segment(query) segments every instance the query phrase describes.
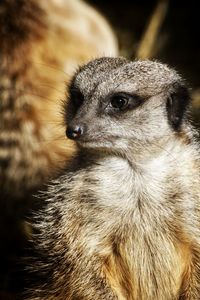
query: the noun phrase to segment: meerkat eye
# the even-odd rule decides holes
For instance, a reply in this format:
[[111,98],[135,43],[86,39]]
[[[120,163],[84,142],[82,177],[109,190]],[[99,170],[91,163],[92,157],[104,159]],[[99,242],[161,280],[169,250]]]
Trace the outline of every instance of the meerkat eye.
[[129,103],[129,99],[124,96],[120,95],[116,95],[112,97],[110,101],[110,103],[113,108],[121,110],[126,108],[127,107]]
[[119,111],[125,111],[131,109],[133,109],[137,107],[141,104],[142,104],[144,99],[143,100],[140,96],[133,94],[135,95],[123,93],[119,93],[114,95],[113,95],[110,100],[109,104],[107,108],[107,112],[113,113]]

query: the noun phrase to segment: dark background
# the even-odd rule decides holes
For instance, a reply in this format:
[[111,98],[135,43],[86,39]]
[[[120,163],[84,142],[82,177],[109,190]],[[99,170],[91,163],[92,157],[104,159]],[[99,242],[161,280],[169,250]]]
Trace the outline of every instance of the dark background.
[[[200,37],[199,2],[194,0],[186,1],[172,0],[166,1],[168,6],[165,18],[159,29],[159,33],[154,44],[154,53],[152,57],[170,65],[176,69],[186,80],[190,88],[193,101],[193,106],[192,113],[194,124],[200,129],[200,82],[199,78],[200,68],[200,45],[199,41]],[[120,49],[120,54],[131,59],[135,59],[139,45],[153,13],[158,3],[165,0],[156,1],[152,0],[147,1],[141,0],[134,0],[130,1],[126,0],[121,1],[107,0],[86,0],[101,12],[109,21],[117,35]]]
[[[175,0],[169,2],[167,13],[164,22],[161,27],[157,42],[156,48],[156,52],[154,57],[175,67],[185,76],[191,85],[195,88],[200,86],[199,77],[198,75],[200,71],[200,45],[199,40],[200,36],[199,3],[198,1],[179,1]],[[118,36],[121,52],[130,58],[134,58],[135,56],[138,45],[150,18],[152,13],[158,1],[152,0],[147,1],[137,0],[128,1],[126,0],[121,1],[107,0],[88,0],[88,2],[94,6],[106,16],[115,30]]]

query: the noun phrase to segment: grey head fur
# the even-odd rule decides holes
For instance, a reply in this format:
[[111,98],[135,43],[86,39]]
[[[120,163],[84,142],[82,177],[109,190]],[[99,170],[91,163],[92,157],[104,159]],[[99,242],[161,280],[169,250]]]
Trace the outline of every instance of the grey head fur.
[[[70,92],[71,100],[67,109],[67,114],[66,119],[70,130],[80,127],[82,133],[77,140],[78,143],[88,148],[102,148],[124,154],[131,148],[133,153],[140,152],[142,147],[146,144],[153,143],[168,137],[170,133],[180,132],[185,127],[186,113],[190,99],[187,87],[185,87],[183,79],[173,70],[166,65],[156,62],[147,60],[131,62],[121,58],[101,58],[93,61],[86,66],[82,67],[74,78],[71,85]],[[126,103],[121,107],[117,107],[120,101]]]
[[161,63],[147,60],[131,62],[121,58],[100,58],[80,68],[72,80],[69,91],[69,99],[65,115],[67,128],[66,133],[69,138],[75,140],[80,150],[75,160],[71,170],[52,183],[44,196],[47,201],[47,206],[38,216],[36,226],[41,233],[34,240],[39,256],[32,267],[39,273],[44,275],[44,279],[30,293],[29,300],[115,300],[199,300],[200,290],[200,171],[199,146],[195,139],[193,129],[187,118],[190,97],[183,80],[176,71]]

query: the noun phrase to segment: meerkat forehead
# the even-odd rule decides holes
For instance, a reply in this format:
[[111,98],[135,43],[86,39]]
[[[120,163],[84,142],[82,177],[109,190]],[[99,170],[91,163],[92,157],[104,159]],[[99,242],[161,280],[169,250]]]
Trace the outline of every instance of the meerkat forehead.
[[74,83],[77,88],[79,88],[84,95],[91,94],[98,90],[102,93],[102,90],[106,94],[113,90],[117,91],[135,92],[143,96],[152,96],[165,91],[177,84],[180,84],[183,80],[176,71],[170,68],[165,64],[154,61],[147,60],[129,61],[123,58],[109,58],[105,57],[93,61],[81,68],[74,78]]

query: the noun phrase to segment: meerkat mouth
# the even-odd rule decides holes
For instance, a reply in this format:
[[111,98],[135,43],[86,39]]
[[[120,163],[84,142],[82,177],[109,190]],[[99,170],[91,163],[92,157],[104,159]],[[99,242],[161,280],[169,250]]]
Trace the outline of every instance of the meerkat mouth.
[[113,143],[110,141],[99,139],[83,139],[85,140],[81,140],[77,141],[78,146],[80,146],[86,148],[109,148],[113,147]]

